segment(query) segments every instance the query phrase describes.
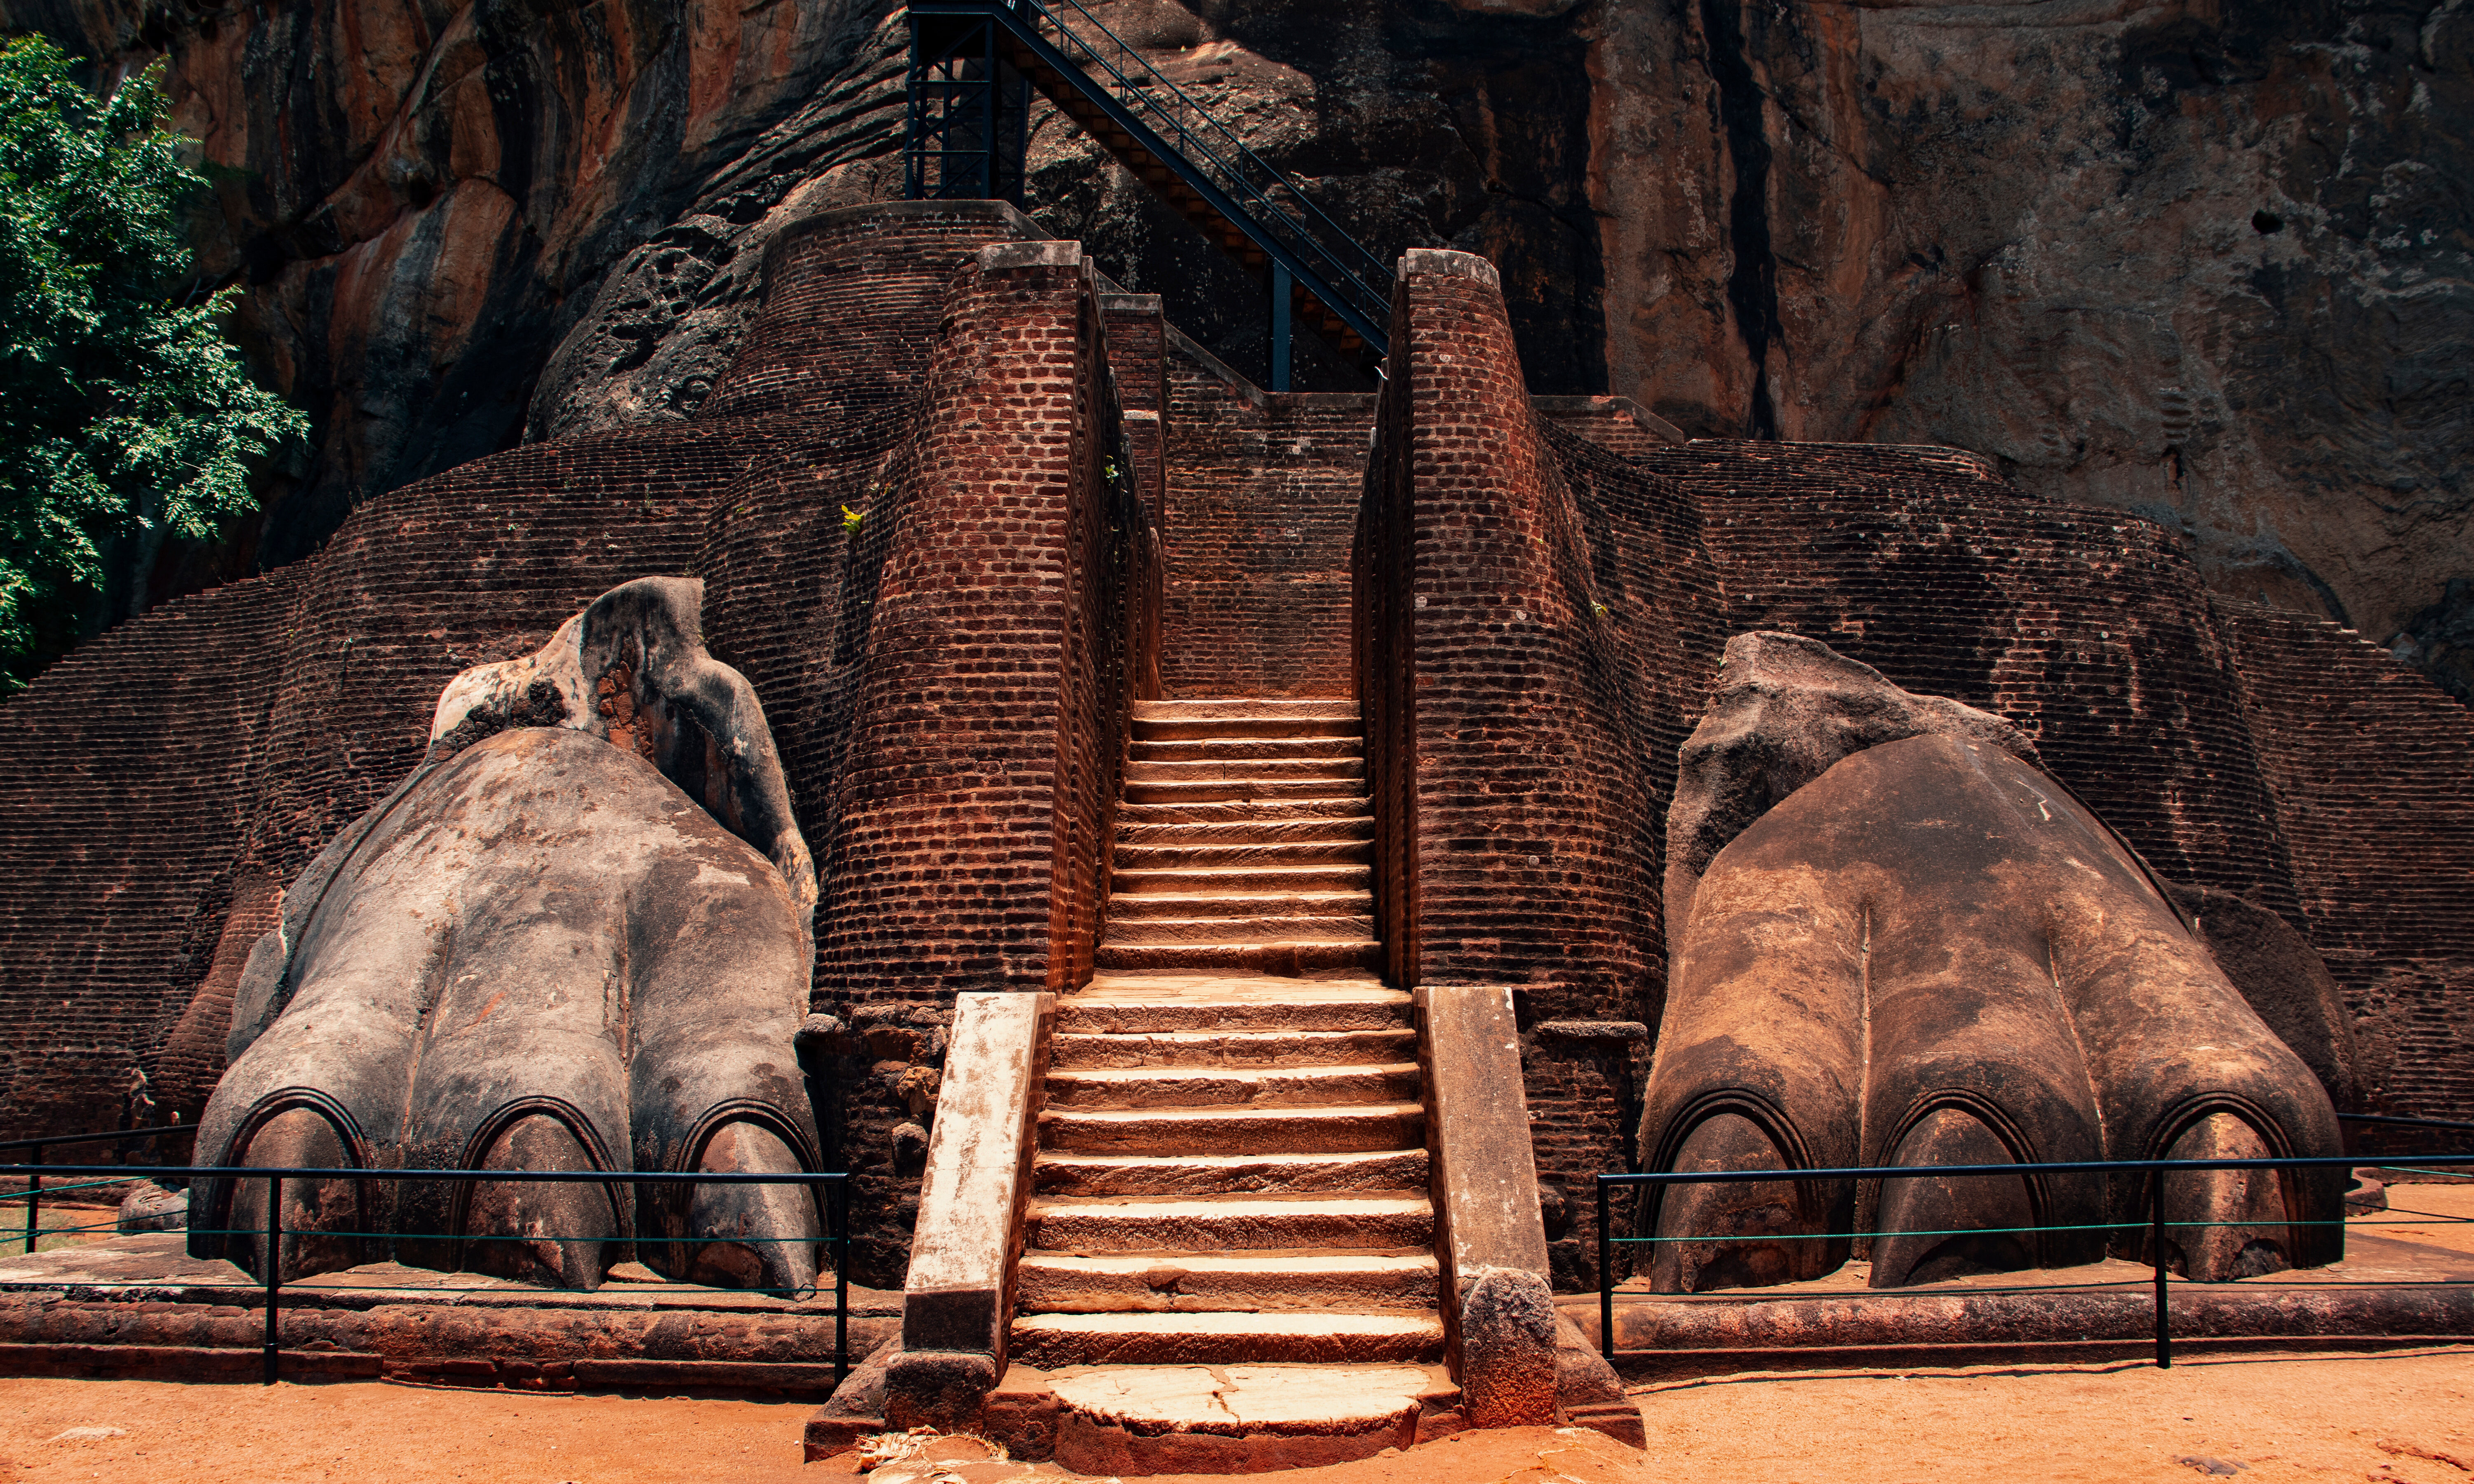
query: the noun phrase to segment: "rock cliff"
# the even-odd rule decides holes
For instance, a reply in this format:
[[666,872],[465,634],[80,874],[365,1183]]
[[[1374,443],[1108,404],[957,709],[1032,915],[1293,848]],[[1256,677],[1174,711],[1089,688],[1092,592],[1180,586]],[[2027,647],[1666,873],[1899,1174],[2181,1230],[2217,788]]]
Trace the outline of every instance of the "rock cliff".
[[[1095,12],[1309,186],[1380,253],[1448,244],[1497,261],[1534,391],[1627,394],[1692,433],[1945,443],[1979,451],[2029,491],[2131,510],[2184,533],[2219,590],[2337,618],[2468,696],[2474,669],[2474,497],[2466,472],[2474,371],[2474,10],[2460,0],[1365,0],[1345,9],[1295,0],[1093,0]],[[251,287],[239,328],[268,372],[320,419],[316,458],[266,516],[254,560],[279,563],[315,546],[356,499],[521,439],[684,417],[726,362],[750,307],[762,243],[819,208],[899,193],[905,24],[888,0],[721,6],[705,0],[331,0],[270,7],[182,0],[0,0],[0,23],[44,30],[121,69],[167,52],[180,123],[202,138],[220,184],[198,217],[205,273]],[[1031,212],[1239,367],[1261,362],[1260,290],[1044,104],[1034,104]],[[1305,384],[1338,388],[1350,372],[1310,356]]]

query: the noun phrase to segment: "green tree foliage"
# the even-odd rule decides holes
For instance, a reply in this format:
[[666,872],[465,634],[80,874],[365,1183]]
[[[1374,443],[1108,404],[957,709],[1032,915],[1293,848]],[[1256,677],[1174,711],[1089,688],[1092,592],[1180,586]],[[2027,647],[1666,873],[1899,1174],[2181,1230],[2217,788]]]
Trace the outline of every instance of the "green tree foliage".
[[168,127],[155,68],[101,100],[76,83],[71,60],[42,37],[18,37],[0,45],[0,693],[18,688],[36,662],[36,619],[96,595],[104,578],[100,541],[159,526],[189,539],[214,537],[221,520],[255,510],[250,467],[308,431],[305,418],[256,384],[220,327],[234,289],[185,306],[179,299],[191,261],[178,211],[206,182],[179,157],[183,138]]

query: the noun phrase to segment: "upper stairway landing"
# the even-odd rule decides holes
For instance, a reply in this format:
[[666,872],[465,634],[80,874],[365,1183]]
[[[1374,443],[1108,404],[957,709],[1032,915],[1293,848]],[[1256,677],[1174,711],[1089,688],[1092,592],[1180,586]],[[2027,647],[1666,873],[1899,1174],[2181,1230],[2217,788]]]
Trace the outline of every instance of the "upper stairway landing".
[[1182,970],[1296,974],[1322,970],[1379,969],[1381,948],[1373,934],[1371,861],[1373,826],[1356,703],[1350,701],[1222,699],[1135,703],[1131,750],[1118,819],[1106,924],[1095,963],[1101,971]]

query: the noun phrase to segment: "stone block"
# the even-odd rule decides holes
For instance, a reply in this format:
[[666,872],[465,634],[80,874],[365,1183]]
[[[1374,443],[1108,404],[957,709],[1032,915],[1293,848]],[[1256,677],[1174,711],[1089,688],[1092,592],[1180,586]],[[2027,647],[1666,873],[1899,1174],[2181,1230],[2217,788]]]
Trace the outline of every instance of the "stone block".
[[885,1394],[885,1420],[889,1430],[902,1431],[927,1426],[941,1432],[978,1431],[981,1425],[985,1399],[997,1382],[996,1361],[988,1354],[973,1352],[942,1351],[918,1352],[906,1349],[887,1366]]
[[980,1434],[1005,1447],[1012,1458],[1032,1462],[1045,1461],[1055,1455],[1061,1402],[1051,1386],[1046,1373],[1029,1366],[1013,1363],[984,1400]]
[[1557,1315],[1551,1291],[1538,1273],[1514,1270],[1494,1270],[1473,1275],[1461,1309],[1462,1386],[1471,1425],[1482,1427],[1550,1425],[1556,1421],[1558,1377]]
[[980,1355],[988,1365],[982,1395],[994,1384],[1009,1317],[1010,1260],[1028,1188],[1035,1095],[1045,1071],[1046,1022],[1053,1017],[1054,997],[1044,993],[971,993],[958,996],[928,1159],[905,1290],[903,1332],[906,1352]]
[[1464,1285],[1455,1297],[1466,1298],[1467,1276],[1492,1269],[1545,1274],[1547,1257],[1516,1022],[1509,991],[1499,986],[1440,985],[1418,988],[1414,995],[1424,1029],[1422,1041],[1439,1191],[1438,1208],[1445,1230],[1439,1254]]

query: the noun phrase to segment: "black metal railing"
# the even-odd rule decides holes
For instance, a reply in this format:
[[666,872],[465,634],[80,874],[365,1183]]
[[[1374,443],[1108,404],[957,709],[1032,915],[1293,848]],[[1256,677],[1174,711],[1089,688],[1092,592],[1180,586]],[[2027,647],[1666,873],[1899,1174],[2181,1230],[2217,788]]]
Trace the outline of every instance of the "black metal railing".
[[[1968,1165],[1928,1165],[1598,1174],[1595,1178],[1597,1269],[1601,1352],[1612,1363],[1615,1358],[1613,1250],[1616,1246],[1752,1240],[1734,1233],[1613,1236],[1611,1193],[1616,1187],[1712,1184],[1871,1181],[1896,1179],[2079,1174],[2147,1174],[2146,1222],[2104,1224],[2111,1233],[2146,1229],[2153,1275],[2155,1364],[2170,1368],[2171,1340],[2167,1233],[2191,1228],[2364,1224],[2339,1218],[2332,1222],[2262,1221],[2210,1222],[2168,1221],[2164,1205],[2166,1178],[2173,1173],[2230,1170],[2396,1168],[2431,1173],[2474,1172],[2474,1154],[2384,1156],[2374,1160],[2350,1156],[2206,1160],[2104,1161]],[[1928,1233],[1831,1232],[1807,1233],[1759,1233],[1759,1241],[1876,1239]],[[2030,1235],[2046,1228],[1974,1228],[1951,1235]],[[1923,1286],[1872,1291],[1871,1297],[1939,1296],[1951,1290]],[[1820,1289],[1775,1295],[1782,1298],[1846,1299],[1844,1290]],[[2382,1118],[2379,1122],[2459,1129],[2468,1126],[2430,1120]],[[2413,1218],[2415,1225],[2474,1220],[2425,1213]],[[2020,1292],[2071,1292],[2057,1285],[2035,1285]],[[2474,1287],[2474,1282],[2441,1281],[2412,1286]],[[2397,1287],[2394,1281],[2370,1281],[2344,1286]],[[1758,1296],[1762,1289],[1730,1291]]]
[[1358,242],[1294,180],[1249,147],[1233,130],[1160,72],[1079,0],[913,0],[912,16],[984,17],[998,23],[1149,155],[1263,251],[1278,274],[1290,275],[1380,356],[1386,347],[1394,276],[1388,265]]
[[[30,1257],[38,1249],[40,1203],[45,1190],[40,1171],[45,1165],[43,1156],[46,1149],[96,1143],[132,1141],[173,1136],[194,1136],[197,1125],[177,1123],[129,1130],[53,1136],[0,1141],[0,1153],[27,1151],[32,1155],[24,1166],[34,1169],[25,1190],[8,1198],[25,1202],[24,1253]],[[116,1180],[86,1182],[75,1186],[50,1188],[55,1196],[70,1189],[127,1183],[133,1175],[125,1172]],[[133,1178],[144,1178],[153,1166],[124,1164],[117,1168],[139,1173]]]
[[[273,1385],[279,1370],[283,1236],[357,1237],[398,1241],[449,1234],[409,1232],[340,1233],[318,1229],[287,1229],[281,1225],[283,1185],[292,1180],[661,1185],[796,1185],[827,1189],[830,1232],[824,1240],[834,1248],[835,1383],[848,1376],[849,1258],[851,1238],[846,1173],[660,1172],[583,1170],[562,1171],[82,1164],[0,1164],[0,1178],[27,1177],[28,1190],[0,1197],[0,1201],[28,1200],[31,1212],[39,1199],[43,1175],[82,1177],[82,1185],[53,1187],[54,1192],[147,1179],[255,1181],[264,1182],[267,1218],[263,1230],[212,1229],[208,1234],[262,1240],[258,1261],[264,1307],[264,1381]],[[667,1245],[812,1240],[737,1235],[707,1238],[662,1236],[640,1239]],[[127,1133],[14,1141],[0,1148],[44,1146],[129,1137]],[[557,1233],[531,1233],[495,1238],[456,1233],[452,1240],[565,1241]],[[798,1298],[813,1290],[737,1289]],[[35,1252],[34,1217],[30,1214],[28,1254]],[[593,1233],[589,1239],[622,1240]],[[110,1286],[81,1281],[82,1289]],[[444,1291],[424,1285],[424,1294]],[[505,1292],[503,1284],[486,1291]]]

